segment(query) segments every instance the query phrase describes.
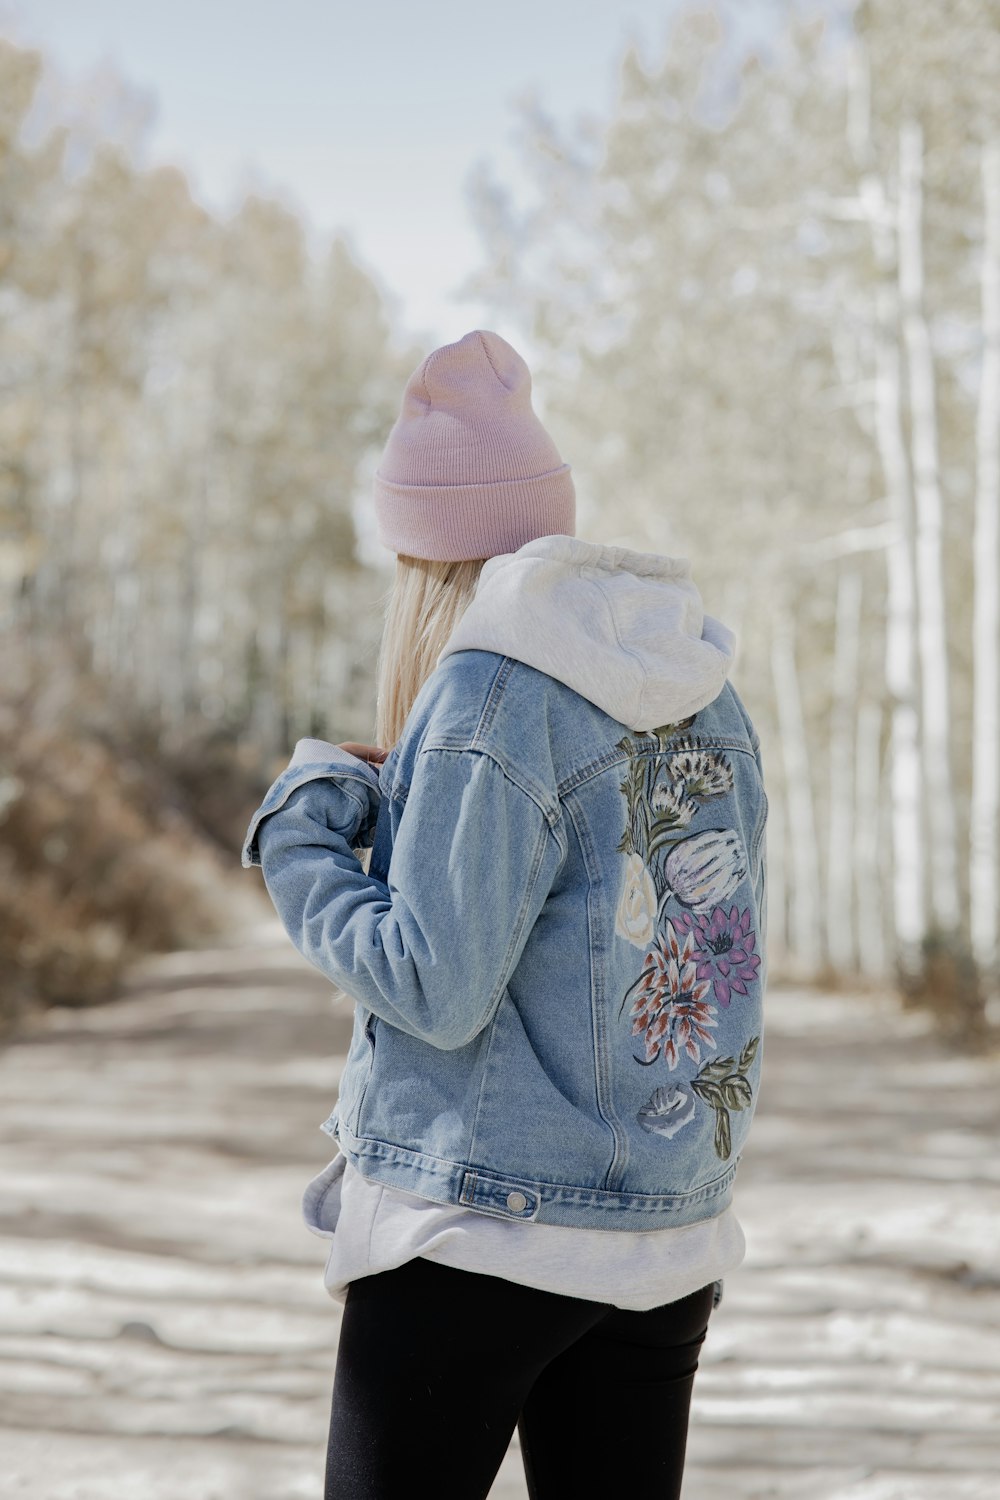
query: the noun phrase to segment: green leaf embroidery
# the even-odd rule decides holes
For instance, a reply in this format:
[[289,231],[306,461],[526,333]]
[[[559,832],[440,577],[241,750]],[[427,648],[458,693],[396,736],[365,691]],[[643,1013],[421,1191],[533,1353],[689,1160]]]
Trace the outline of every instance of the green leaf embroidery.
[[692,1087],[703,1100],[717,1110],[726,1107],[722,1084],[703,1080],[700,1075],[692,1081]]
[[730,1110],[742,1110],[751,1106],[753,1097],[751,1085],[745,1075],[756,1056],[760,1039],[759,1035],[751,1038],[741,1050],[738,1067],[732,1057],[717,1057],[705,1063],[691,1083],[692,1090],[716,1112],[714,1144],[717,1155],[724,1160],[730,1156],[732,1148],[730,1118]]
[[751,1088],[746,1078],[741,1075],[736,1075],[725,1080],[721,1086],[724,1102],[729,1109],[741,1110],[751,1104],[752,1098]]
[[734,1069],[734,1059],[730,1056],[713,1059],[704,1065],[698,1076],[717,1080],[727,1077]]
[[[720,751],[710,743],[703,747],[699,736],[681,732],[695,722],[697,714],[623,737],[615,745],[628,759],[628,768],[619,785],[627,804],[626,828],[616,850],[627,855],[638,854],[649,869],[661,901],[667,893],[662,866],[672,846],[685,838],[693,809],[709,798],[723,793],[727,776],[731,785],[732,772]],[[664,771],[664,759],[673,794],[667,807],[653,805],[654,790]]]
[[740,1053],[739,1071],[746,1072],[752,1063],[757,1053],[760,1037],[758,1036],[751,1037]]

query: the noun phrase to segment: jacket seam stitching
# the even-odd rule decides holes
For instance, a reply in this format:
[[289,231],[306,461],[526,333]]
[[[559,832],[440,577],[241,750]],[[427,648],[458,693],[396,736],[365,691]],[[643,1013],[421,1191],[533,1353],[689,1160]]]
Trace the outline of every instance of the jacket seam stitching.
[[[510,957],[520,940],[528,909],[542,863],[545,847],[552,831],[544,821],[537,838],[531,867],[518,913],[512,928],[511,936],[501,965],[503,973],[507,972]],[[484,1016],[477,1024],[475,1030],[465,1037],[461,1045],[468,1045],[482,1030],[493,1015],[498,1001],[507,985],[509,979],[504,979],[502,973],[501,979],[495,987],[485,1008]]]
[[523,1173],[507,1173],[475,1166],[457,1158],[440,1157],[375,1136],[361,1136],[347,1129],[349,1133],[362,1149],[355,1154],[379,1157],[394,1153],[418,1158],[421,1169],[436,1173],[472,1172],[495,1181],[538,1191],[547,1187],[585,1199],[589,1197],[636,1200],[629,1208],[643,1212],[657,1212],[664,1200],[687,1200],[694,1202],[711,1197],[724,1190],[737,1174],[743,1155],[742,1150],[715,1176],[693,1188],[657,1194],[588,1187],[533,1177]]
[[752,862],[756,865],[758,860],[769,808],[769,802],[766,791],[762,784],[761,789],[762,793],[761,802],[756,825],[753,831],[750,850]]
[[514,666],[514,659],[505,655],[501,660],[490,686],[480,717],[472,734],[469,748],[483,748],[476,743],[490,727],[498,709],[503,687]]
[[[642,746],[637,752],[623,753],[617,750],[607,752],[591,762],[569,773],[555,787],[561,802],[567,794],[611,768],[624,765],[637,755],[659,755],[681,753],[671,749],[671,744],[668,740],[663,746],[654,745]],[[699,748],[707,750],[714,749],[723,749],[733,752],[752,753],[746,741],[724,736],[699,736]]]
[[468,1154],[470,1161],[475,1159],[475,1149],[484,1091],[497,1032],[497,1027],[495,1023],[491,1026],[481,1073],[480,1083],[468,1146]]
[[[416,758],[429,749],[475,750],[490,753],[477,742],[491,725],[499,704],[503,684],[515,665],[514,659],[508,656],[502,656],[492,678],[478,721],[471,735],[463,735],[456,744],[436,743],[432,741],[421,745]],[[409,794],[412,778],[412,774],[409,782],[396,781],[387,794],[392,799],[404,804]],[[398,742],[392,751],[398,751]]]
[[[598,1015],[597,998],[595,994],[595,973],[590,908],[590,900],[594,887],[589,840],[585,838],[571,806],[567,801],[566,809],[581,849],[588,880],[587,913],[588,951],[591,1015],[595,1054],[595,1084],[598,1109],[612,1136],[612,1155],[604,1176],[605,1191],[621,1154],[620,1146],[624,1128],[606,1095],[605,1061],[598,1046],[598,1033],[604,1031]],[[627,1149],[624,1157],[627,1163]]]
[[505,778],[533,804],[542,816],[547,827],[554,834],[556,827],[561,820],[560,813],[554,811],[544,804],[532,790],[523,784],[495,751],[484,746],[467,745],[462,747],[440,744],[429,744],[421,747],[417,759],[429,753],[449,753],[459,755],[472,754],[484,756],[496,765]]

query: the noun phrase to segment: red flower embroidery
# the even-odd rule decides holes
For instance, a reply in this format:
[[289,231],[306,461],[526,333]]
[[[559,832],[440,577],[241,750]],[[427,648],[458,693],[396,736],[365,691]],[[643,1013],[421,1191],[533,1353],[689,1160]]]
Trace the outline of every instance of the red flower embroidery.
[[624,997],[622,1009],[631,995],[635,996],[629,1015],[632,1020],[632,1035],[645,1033],[645,1058],[636,1058],[646,1065],[653,1063],[661,1051],[671,1072],[677,1067],[683,1049],[694,1062],[700,1061],[702,1042],[715,1045],[710,1030],[718,1024],[706,996],[713,988],[710,979],[699,979],[697,969],[697,951],[692,931],[685,932],[682,946],[672,922],[668,918],[663,935],[659,934],[646,955],[643,970]]

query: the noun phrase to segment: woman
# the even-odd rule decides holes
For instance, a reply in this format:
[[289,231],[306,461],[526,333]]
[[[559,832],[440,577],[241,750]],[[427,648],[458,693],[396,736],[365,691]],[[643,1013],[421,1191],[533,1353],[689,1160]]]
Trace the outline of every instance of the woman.
[[377,746],[302,739],[250,822],[241,862],[260,865],[269,894],[296,948],[356,1001],[355,1026],[335,1108],[323,1126],[340,1151],[303,1193],[306,1224],[331,1242],[325,1286],[344,1303],[328,1443],[326,1500],[389,1500],[426,1489],[439,1500],[486,1497],[517,1426],[531,1497],[634,1496],[663,1500],[680,1495],[693,1380],[711,1312],[746,1246],[731,1204],[735,1173],[757,1101],[766,967],[764,829],[767,809],[757,733],[730,681],[735,636],[705,612],[687,560],[576,539],[573,480],[532,407],[526,362],[499,335],[478,329],[430,354],[410,378],[374,484],[378,536],[398,557],[379,663]]

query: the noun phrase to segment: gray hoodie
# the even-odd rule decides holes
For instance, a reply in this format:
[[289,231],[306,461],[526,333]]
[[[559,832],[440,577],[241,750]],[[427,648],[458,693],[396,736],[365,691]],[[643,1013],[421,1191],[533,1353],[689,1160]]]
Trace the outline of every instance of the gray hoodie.
[[467,648],[485,649],[512,656],[560,680],[636,731],[683,719],[717,697],[735,660],[738,639],[727,626],[706,613],[687,558],[647,553],[559,534],[536,538],[513,553],[497,555],[484,561],[475,594],[437,659]]

